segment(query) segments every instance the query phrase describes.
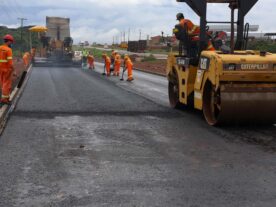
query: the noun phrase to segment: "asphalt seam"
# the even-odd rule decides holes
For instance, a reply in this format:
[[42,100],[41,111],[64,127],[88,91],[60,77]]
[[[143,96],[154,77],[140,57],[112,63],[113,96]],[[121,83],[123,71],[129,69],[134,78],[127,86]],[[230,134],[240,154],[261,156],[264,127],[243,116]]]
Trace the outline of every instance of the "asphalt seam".
[[69,111],[71,112],[65,111],[50,112],[48,111],[17,111],[13,112],[13,116],[22,117],[36,118],[47,117],[51,118],[52,117],[56,117],[65,116],[63,117],[70,116],[80,116],[84,117],[99,116],[134,116],[132,117],[141,116],[146,116],[174,118],[182,118],[181,114],[169,110],[164,112],[162,111],[145,111],[147,112],[141,111],[106,111],[102,112],[96,111],[84,111],[86,112],[78,111]]

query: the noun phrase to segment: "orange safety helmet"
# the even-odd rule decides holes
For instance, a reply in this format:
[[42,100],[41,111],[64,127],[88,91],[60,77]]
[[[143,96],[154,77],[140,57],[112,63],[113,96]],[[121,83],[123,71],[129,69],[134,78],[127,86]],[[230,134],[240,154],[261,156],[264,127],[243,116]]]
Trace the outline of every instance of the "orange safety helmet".
[[8,41],[12,41],[10,42],[14,43],[14,39],[12,35],[8,34],[4,36],[3,39]]

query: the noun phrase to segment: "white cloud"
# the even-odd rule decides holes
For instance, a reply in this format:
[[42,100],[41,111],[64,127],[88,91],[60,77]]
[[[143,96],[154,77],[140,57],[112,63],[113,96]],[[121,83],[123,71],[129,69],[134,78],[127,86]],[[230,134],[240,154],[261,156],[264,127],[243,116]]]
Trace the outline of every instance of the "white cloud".
[[[35,0],[29,0],[25,1],[13,0],[11,5],[9,0],[2,0],[3,5],[0,9],[0,23],[8,25],[18,25],[17,16],[25,17],[29,20],[26,23],[33,25],[38,24],[45,24],[45,16],[52,16],[69,17],[71,20],[71,33],[76,42],[82,40],[86,40],[93,42],[111,43],[114,36],[120,39],[120,35],[123,31],[127,32],[130,27],[131,31],[131,40],[139,38],[139,30],[141,29],[143,38],[150,36],[161,34],[161,31],[164,31],[165,35],[171,34],[172,29],[177,22],[175,18],[176,13],[183,12],[187,18],[190,18],[195,24],[199,24],[199,17],[184,3],[179,3],[174,0],[83,0],[43,0],[39,1]],[[275,0],[260,0],[248,15],[246,21],[252,24],[259,24],[262,31],[276,31],[274,20],[276,16],[274,9]],[[208,8],[208,20],[230,20],[230,11],[227,5],[217,4],[211,4]]]

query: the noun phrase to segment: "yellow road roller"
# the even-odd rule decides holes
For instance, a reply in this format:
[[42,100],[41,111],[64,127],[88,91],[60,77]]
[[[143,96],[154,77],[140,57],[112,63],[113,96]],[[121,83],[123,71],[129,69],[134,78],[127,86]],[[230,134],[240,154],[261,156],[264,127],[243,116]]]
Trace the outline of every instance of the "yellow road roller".
[[[178,0],[178,2],[185,2],[200,16],[200,31],[198,35],[198,39],[191,35],[186,25],[176,25],[174,29],[174,33],[179,42],[180,40],[178,53],[170,52],[167,63],[167,71],[169,99],[172,107],[177,108],[184,105],[194,107],[195,109],[202,110],[208,125],[245,123],[276,124],[276,55],[265,51],[257,51],[247,50],[248,35],[249,25],[244,23],[244,19],[246,15],[258,0]],[[207,22],[206,17],[207,5],[210,3],[224,3],[228,4],[231,11],[231,20],[227,21]],[[226,44],[209,31],[209,23],[216,24],[229,24],[231,28],[230,44]],[[207,49],[210,44],[210,40],[216,47],[216,51],[208,51]]]

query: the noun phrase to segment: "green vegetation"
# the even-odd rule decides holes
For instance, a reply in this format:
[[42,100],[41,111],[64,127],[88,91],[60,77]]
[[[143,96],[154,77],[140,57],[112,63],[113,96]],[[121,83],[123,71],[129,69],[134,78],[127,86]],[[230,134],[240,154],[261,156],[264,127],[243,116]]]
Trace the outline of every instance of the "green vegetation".
[[[29,38],[30,40],[30,34],[27,27],[24,27],[22,30],[22,43],[21,40],[21,30],[20,28],[14,29],[10,29],[6,27],[0,27],[0,39],[1,37],[0,44],[4,43],[3,42],[2,37],[7,34],[11,34],[15,39],[15,43],[13,46],[13,53],[15,57],[20,57],[20,49],[22,46],[22,52],[29,51],[30,49],[30,43]],[[31,33],[32,43],[33,46],[39,47],[40,45],[41,44],[37,33]]]
[[248,49],[251,50],[256,50],[265,51],[269,52],[276,53],[276,42],[270,41],[260,40],[258,41],[253,41],[248,43]]
[[145,62],[153,62],[157,60],[153,55],[154,54],[150,54],[150,56],[145,57],[140,61]]
[[104,51],[97,49],[93,48],[88,51],[92,51],[93,56],[96,58],[102,58],[102,54],[105,53],[109,56],[111,56],[111,51]]
[[[105,53],[109,56],[111,56],[111,51],[104,51],[99,49],[93,48],[86,48],[85,46],[84,50],[85,49],[91,52],[92,52],[93,56],[96,58],[100,59],[102,58],[102,54]],[[83,47],[78,46],[74,45],[73,48],[74,51],[81,51],[83,50]]]

